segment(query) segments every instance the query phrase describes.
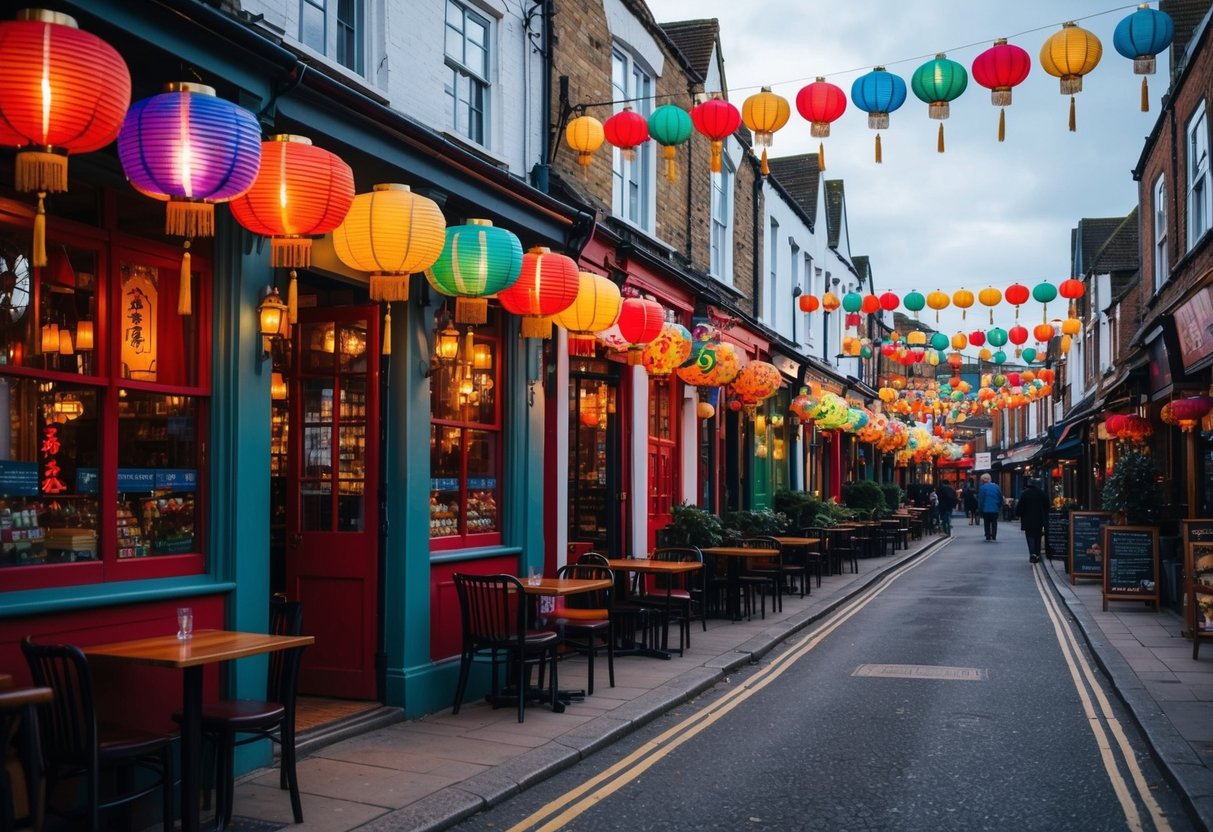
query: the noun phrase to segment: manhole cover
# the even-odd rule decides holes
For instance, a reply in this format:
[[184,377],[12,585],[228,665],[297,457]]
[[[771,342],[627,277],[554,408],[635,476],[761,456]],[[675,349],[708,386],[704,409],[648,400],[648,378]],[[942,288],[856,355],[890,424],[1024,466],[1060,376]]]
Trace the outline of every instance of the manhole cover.
[[890,664],[862,664],[853,672],[852,676],[891,678],[923,679],[965,681],[988,681],[988,671],[983,668]]

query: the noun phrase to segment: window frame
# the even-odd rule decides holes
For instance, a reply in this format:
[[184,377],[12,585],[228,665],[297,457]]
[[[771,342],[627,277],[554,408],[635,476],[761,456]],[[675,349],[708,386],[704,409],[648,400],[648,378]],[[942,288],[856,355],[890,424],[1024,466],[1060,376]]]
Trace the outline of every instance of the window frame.
[[[444,87],[444,96],[450,107],[448,124],[451,131],[472,143],[490,150],[493,59],[495,52],[495,19],[459,0],[445,0],[443,27],[443,56],[447,77]],[[466,62],[469,42],[468,27],[469,19],[484,29],[484,59],[482,69],[478,71]],[[451,54],[447,44],[453,30],[459,40],[462,52],[458,57]],[[460,92],[464,83],[469,91],[466,107],[461,104]],[[451,22],[451,10],[458,10],[461,24],[456,27]],[[479,109],[473,105],[471,91],[478,93]],[[460,125],[461,108],[465,110],[466,124]],[[477,124],[473,127],[472,114],[478,114]]]
[[734,202],[733,193],[735,189],[736,173],[734,164],[727,154],[722,154],[720,173],[711,173],[712,198],[711,203],[711,224],[709,258],[709,273],[722,282],[732,286],[732,247]]
[[762,310],[762,318],[768,323],[774,322],[777,305],[776,301],[779,278],[779,250],[778,237],[780,229],[780,223],[773,215],[769,219],[769,241],[767,247],[769,254],[769,263],[768,282],[764,298],[760,306]]
[[1186,224],[1188,251],[1192,250],[1209,230],[1213,219],[1213,188],[1210,183],[1209,136],[1209,124],[1205,102],[1201,101],[1189,119],[1185,131],[1185,163],[1187,198]]
[[[299,0],[299,18],[297,32],[298,43],[327,61],[363,79],[367,79],[368,34],[366,0]],[[308,38],[305,29],[308,8],[318,11],[323,21],[323,44],[318,46]],[[351,3],[354,21],[349,26],[342,15],[342,5]],[[348,62],[342,58],[348,41],[353,43],[353,56]],[[352,33],[352,38],[345,35],[345,27]]]
[[1153,189],[1154,247],[1153,260],[1154,286],[1156,290],[1161,288],[1169,278],[1170,267],[1169,263],[1166,194],[1165,173],[1160,173],[1156,179]]
[[[612,215],[652,235],[655,227],[655,171],[654,142],[648,141],[634,148],[634,159],[627,161],[619,148],[612,148]],[[653,73],[623,44],[617,42],[612,46],[611,61],[611,82],[615,113],[622,111],[625,102],[630,104],[634,112],[646,119],[651,115],[656,81]],[[633,188],[636,196],[632,200]]]

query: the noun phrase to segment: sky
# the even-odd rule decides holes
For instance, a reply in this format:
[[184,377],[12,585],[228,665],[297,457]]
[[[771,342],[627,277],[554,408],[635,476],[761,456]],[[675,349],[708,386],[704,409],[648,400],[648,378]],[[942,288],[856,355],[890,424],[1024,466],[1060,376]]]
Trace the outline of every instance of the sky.
[[[1137,7],[1106,0],[1019,0],[1015,3],[965,0],[858,0],[846,3],[811,0],[647,0],[658,22],[718,18],[729,98],[737,105],[765,84],[793,103],[790,123],[775,135],[770,156],[815,152],[818,141],[795,109],[795,93],[821,74],[848,94],[848,107],[825,140],[826,178],[844,180],[851,254],[869,256],[877,292],[946,291],[1049,281],[1056,284],[1070,276],[1070,232],[1082,217],[1124,217],[1137,203],[1137,184],[1131,175],[1156,120],[1169,77],[1167,56],[1159,55],[1157,73],[1149,78],[1151,112],[1140,112],[1140,77],[1111,44],[1115,25]],[[1069,97],[1059,94],[1059,80],[1043,71],[1038,58],[1042,43],[1071,19],[1100,38],[1104,56],[1077,96],[1077,133],[1068,132]],[[1014,89],[1003,144],[997,141],[998,108],[991,105],[989,90],[972,80],[971,62],[1001,36],[1026,50],[1034,63],[1026,81]],[[953,103],[945,125],[946,153],[936,153],[937,124],[909,88],[913,70],[942,51],[970,71],[967,91]],[[876,165],[867,116],[850,101],[851,82],[878,64],[906,80],[908,97],[882,133],[883,164]],[[984,307],[974,306],[965,322],[953,307],[943,313],[938,328],[948,332],[989,322]],[[924,321],[935,327],[933,311],[922,312]]]

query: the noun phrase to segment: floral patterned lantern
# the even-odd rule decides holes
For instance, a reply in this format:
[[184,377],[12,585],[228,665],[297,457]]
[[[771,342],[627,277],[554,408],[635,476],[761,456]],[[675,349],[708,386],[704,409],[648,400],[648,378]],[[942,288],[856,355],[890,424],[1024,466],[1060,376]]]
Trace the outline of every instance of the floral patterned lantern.
[[713,339],[705,341],[693,341],[690,359],[674,371],[685,384],[701,388],[718,387],[732,382],[741,370],[742,359],[735,346],[729,343]]
[[609,143],[620,150],[622,157],[628,161],[634,160],[636,147],[649,140],[650,136],[647,122],[644,117],[636,113],[630,104],[625,104],[621,111],[609,117],[603,126],[604,139]]
[[1082,91],[1082,78],[1096,68],[1102,56],[1102,44],[1094,34],[1078,26],[1073,22],[1065,22],[1061,30],[1050,37],[1042,46],[1039,57],[1042,68],[1049,74],[1059,78],[1061,95],[1070,95],[1069,130],[1073,133],[1076,129],[1075,94]]
[[810,396],[808,388],[801,388],[800,393],[792,399],[789,405],[789,412],[796,417],[802,422],[807,422],[812,418],[811,413],[817,405],[817,399]]
[[741,114],[734,105],[727,101],[717,92],[700,104],[693,108],[690,114],[694,128],[711,141],[711,171],[715,173],[721,172],[721,165],[723,142],[737,130],[741,123]]
[[1134,61],[1134,74],[1142,75],[1140,111],[1149,112],[1149,98],[1147,76],[1156,73],[1156,55],[1164,51],[1172,42],[1174,35],[1174,25],[1170,16],[1163,11],[1151,9],[1149,4],[1142,3],[1136,10],[1118,23],[1113,34],[1113,44],[1116,51],[1124,57]]
[[[810,131],[812,137],[822,138],[830,136],[830,125],[845,112],[847,104],[846,94],[836,85],[826,82],[823,77],[817,77],[814,82],[806,86],[799,91],[796,98],[797,109],[801,116],[812,125]],[[818,162],[818,171],[826,170],[823,143],[819,141]]]
[[762,87],[760,92],[745,99],[741,111],[742,121],[753,134],[754,147],[762,148],[760,168],[762,176],[767,176],[769,172],[767,150],[772,145],[774,133],[786,125],[790,117],[790,105],[786,99],[772,92],[770,87]]
[[551,252],[547,247],[534,247],[523,255],[521,274],[518,280],[497,295],[502,305],[509,313],[522,316],[521,335],[530,338],[551,338],[552,317],[573,304],[580,289],[580,274],[574,261],[569,256]]
[[950,103],[961,95],[967,87],[968,74],[962,65],[947,58],[945,53],[938,53],[934,59],[923,64],[914,72],[911,81],[911,89],[919,99],[929,105],[929,117],[940,121],[937,140],[937,152],[943,153],[945,148],[943,121],[949,117]]
[[120,54],[104,40],[79,29],[73,16],[40,9],[19,10],[16,20],[0,23],[0,145],[17,148],[14,184],[18,191],[37,194],[31,265],[38,267],[46,266],[44,199],[47,193],[67,191],[68,156],[99,150],[112,142],[120,130],[132,96],[130,72]]
[[663,146],[663,157],[666,162],[665,176],[668,181],[675,181],[676,173],[674,160],[677,146],[686,142],[692,134],[694,127],[689,114],[682,108],[672,104],[667,104],[655,109],[648,119],[648,131],[653,140]]
[[523,251],[518,237],[508,230],[496,227],[487,219],[470,219],[467,224],[446,228],[444,249],[425,274],[430,284],[439,293],[456,298],[454,315],[456,323],[474,325],[483,324],[487,319],[488,297],[496,294],[514,283],[521,274]]
[[614,324],[621,310],[622,298],[619,287],[607,277],[587,272],[580,272],[577,297],[571,305],[554,316],[554,322],[568,331],[570,355],[592,355],[595,341],[595,333]]
[[642,364],[651,376],[668,376],[690,356],[692,345],[690,332],[681,324],[674,322],[665,322],[658,336],[647,344],[642,351]]
[[[867,112],[869,128],[878,131],[889,127],[889,114],[904,104],[907,92],[904,80],[879,65],[868,73],[858,78],[852,85],[851,94],[852,100],[858,108]],[[875,160],[877,164],[882,162],[881,140],[878,132],[875,138]]]
[[627,350],[627,362],[633,366],[641,362],[641,349],[660,335],[665,322],[664,311],[660,304],[653,300],[637,297],[628,297],[623,300],[617,321],[611,326],[597,333],[598,338],[609,348],[615,350]]
[[992,47],[981,53],[972,64],[973,77],[979,84],[991,90],[991,103],[1000,108],[998,135],[998,141],[1002,142],[1005,138],[1005,108],[1011,105],[1013,88],[1024,81],[1030,72],[1031,60],[1027,52],[1018,46],[1009,45],[1006,38],[998,38]]

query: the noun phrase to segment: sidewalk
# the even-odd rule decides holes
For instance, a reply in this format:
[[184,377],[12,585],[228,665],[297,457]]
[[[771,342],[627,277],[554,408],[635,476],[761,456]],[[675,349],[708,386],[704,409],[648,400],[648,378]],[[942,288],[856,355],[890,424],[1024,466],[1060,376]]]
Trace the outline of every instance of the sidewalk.
[[[784,612],[749,622],[708,621],[708,632],[692,627],[692,649],[669,661],[623,656],[616,660],[616,688],[599,687],[594,695],[558,714],[538,706],[527,709],[525,724],[518,724],[513,708],[492,709],[482,702],[467,702],[456,717],[447,710],[417,720],[397,722],[311,751],[298,765],[306,822],[292,825],[288,798],[278,788],[277,768],[252,772],[236,784],[234,830],[265,832],[285,828],[302,832],[436,830],[445,828],[572,765],[710,687],[841,604],[894,567],[929,550],[945,539],[928,535],[893,557],[859,560],[860,573],[829,576],[804,599],[785,597]],[[1096,582],[1070,587],[1061,562],[1043,564],[1114,684],[1145,731],[1162,764],[1189,797],[1206,829],[1213,828],[1213,654],[1193,663],[1190,641],[1178,637],[1180,619],[1170,612],[1154,613],[1137,604],[1113,604],[1110,613],[1100,613],[1102,595]],[[584,686],[586,661],[578,656],[561,662],[561,685]]]

